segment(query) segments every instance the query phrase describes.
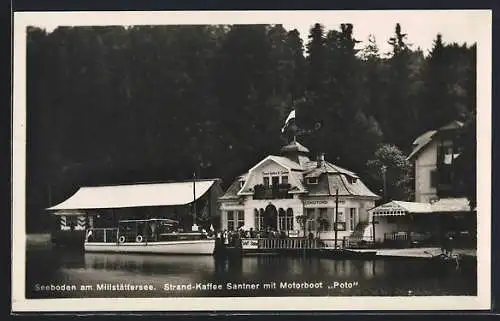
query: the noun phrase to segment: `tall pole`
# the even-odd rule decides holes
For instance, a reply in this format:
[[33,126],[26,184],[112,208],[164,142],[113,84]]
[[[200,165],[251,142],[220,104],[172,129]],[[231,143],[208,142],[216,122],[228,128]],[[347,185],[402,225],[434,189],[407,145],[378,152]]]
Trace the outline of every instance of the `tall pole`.
[[373,238],[373,247],[375,247],[376,238],[375,233],[375,226],[376,222],[375,221],[375,216],[373,212],[372,214],[372,226],[373,232],[372,230]]
[[387,191],[386,180],[386,175],[387,167],[384,165],[382,165],[383,185],[383,192],[384,202],[388,201],[387,200],[387,196],[386,189]]
[[196,173],[194,170],[193,175],[193,225],[197,224],[196,223],[196,189],[195,185],[196,181]]
[[338,219],[338,187],[336,190],[335,208],[335,220],[334,224],[335,240],[335,249],[337,249],[338,230],[338,223],[337,225]]

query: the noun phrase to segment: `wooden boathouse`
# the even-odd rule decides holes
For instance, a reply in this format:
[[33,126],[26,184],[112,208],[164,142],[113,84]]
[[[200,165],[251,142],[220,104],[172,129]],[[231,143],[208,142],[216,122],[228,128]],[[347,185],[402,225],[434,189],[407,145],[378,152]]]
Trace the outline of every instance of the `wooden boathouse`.
[[190,230],[195,222],[201,229],[218,228],[220,217],[217,200],[223,193],[219,179],[198,179],[194,180],[169,182],[98,186],[87,186],[79,188],[76,193],[61,203],[46,209],[55,219],[52,235],[52,241],[57,245],[83,245],[85,230],[91,228],[115,227],[119,220],[136,219],[148,219],[152,218],[177,220],[185,230]]

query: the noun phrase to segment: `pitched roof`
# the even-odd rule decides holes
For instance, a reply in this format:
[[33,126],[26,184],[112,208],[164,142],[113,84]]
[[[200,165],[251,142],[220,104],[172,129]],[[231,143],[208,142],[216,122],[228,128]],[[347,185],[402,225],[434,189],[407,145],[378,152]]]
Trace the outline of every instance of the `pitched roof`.
[[432,212],[431,205],[430,203],[404,202],[406,201],[392,201],[368,210],[368,212],[373,212],[373,215],[378,216],[401,216],[405,215],[409,213],[428,213]]
[[298,142],[297,141],[293,141],[287,145],[283,146],[281,149],[281,153],[288,153],[293,152],[303,153],[307,153],[311,152],[304,146]]
[[465,211],[463,212],[469,211],[471,210],[468,199],[466,198],[443,198],[431,204],[433,212],[458,212]]
[[437,131],[435,130],[431,130],[426,132],[417,138],[413,143],[413,149],[409,156],[408,155],[407,159],[410,159],[423,149],[426,146],[431,142],[433,137]]
[[270,158],[269,159],[273,160],[280,164],[293,170],[303,170],[302,166],[299,164],[293,161],[288,158],[283,156],[278,156],[272,155],[268,157]]
[[432,211],[432,208],[430,203],[411,202],[403,201],[394,201],[392,202],[400,206],[406,210],[411,213],[427,213]]
[[222,200],[238,199],[238,197],[237,193],[239,192],[240,188],[240,180],[238,179],[232,183],[226,191],[219,199]]
[[149,183],[106,186],[86,187],[82,187],[71,197],[59,204],[46,209],[49,210],[88,209],[107,208],[123,208],[136,207],[163,206],[186,205],[201,197],[219,180],[216,179],[209,179],[205,180],[197,180],[195,184],[191,181],[163,183]]
[[463,127],[463,123],[459,121],[453,121],[435,130],[430,130],[421,135],[417,138],[416,138],[412,144],[413,146],[413,150],[407,158],[409,160],[415,156],[427,146],[436,136],[440,132],[444,131],[457,129]]
[[323,173],[340,173],[353,177],[358,178],[358,175],[353,172],[336,165],[333,164],[326,161],[323,161],[323,166],[317,167],[317,161],[311,161],[306,164],[306,166],[307,170],[305,176],[306,177],[316,177]]
[[308,195],[313,196],[322,196],[329,195],[331,196],[336,195],[338,189],[339,196],[357,196],[379,198],[379,196],[374,193],[370,190],[366,186],[361,180],[356,178],[356,179],[349,182],[345,174],[333,173],[335,174],[322,175],[319,179],[317,184],[306,185]]

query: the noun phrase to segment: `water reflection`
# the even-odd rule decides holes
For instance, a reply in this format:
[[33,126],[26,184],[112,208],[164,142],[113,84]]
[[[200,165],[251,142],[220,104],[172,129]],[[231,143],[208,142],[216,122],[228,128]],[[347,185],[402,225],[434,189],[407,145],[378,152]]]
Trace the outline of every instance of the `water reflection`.
[[122,270],[135,273],[148,275],[157,274],[163,274],[167,275],[182,272],[190,271],[194,273],[211,273],[214,269],[214,259],[210,256],[170,256],[152,255],[130,254],[115,254],[93,253],[86,253],[84,256],[85,268],[89,270]]
[[[257,282],[304,281],[333,281],[338,280],[359,281],[359,288],[347,291],[327,293],[331,295],[399,295],[410,290],[414,293],[472,293],[476,290],[475,275],[466,277],[459,272],[435,266],[424,260],[392,259],[362,260],[337,260],[325,258],[265,256],[246,257],[232,260],[216,260],[210,256],[174,256],[131,254],[112,254],[50,251],[42,252],[27,252],[27,289],[34,284],[42,282],[52,283],[69,282],[149,282],[161,289],[165,283],[179,284],[193,282],[230,282],[253,281]],[[168,295],[163,292],[159,292],[154,295]],[[326,294],[318,292],[310,295]],[[270,295],[266,292],[260,295]],[[282,294],[288,293],[285,289]]]

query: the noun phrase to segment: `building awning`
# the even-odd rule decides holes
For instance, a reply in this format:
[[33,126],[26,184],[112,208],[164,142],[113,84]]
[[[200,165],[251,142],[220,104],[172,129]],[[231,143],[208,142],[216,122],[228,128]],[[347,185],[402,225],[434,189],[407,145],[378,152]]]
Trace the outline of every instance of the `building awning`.
[[394,201],[390,202],[371,209],[367,211],[371,212],[375,216],[403,216],[409,213],[425,213],[432,212],[431,204],[425,203],[412,202]]
[[151,183],[109,186],[86,187],[82,187],[71,197],[59,204],[46,209],[49,210],[68,210],[91,209],[116,208],[144,207],[157,206],[165,206],[186,205],[203,196],[218,180],[200,180],[196,181],[193,192],[193,181],[164,183]]
[[393,201],[368,210],[368,212],[373,213],[374,216],[401,216],[409,214],[426,214],[449,213],[468,212],[470,211],[470,207],[466,198],[448,198],[444,199],[441,199],[433,203],[408,202],[400,201]]

